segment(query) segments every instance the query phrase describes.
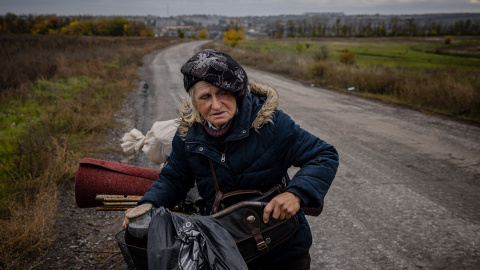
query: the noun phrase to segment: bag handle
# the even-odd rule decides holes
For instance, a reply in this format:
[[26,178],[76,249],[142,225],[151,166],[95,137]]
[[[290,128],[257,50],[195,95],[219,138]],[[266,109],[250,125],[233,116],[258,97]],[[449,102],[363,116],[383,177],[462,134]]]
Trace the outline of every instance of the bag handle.
[[215,189],[216,189],[215,198],[210,215],[215,214],[218,210],[218,208],[223,197],[223,193],[219,188],[218,182],[213,164],[212,160],[209,157],[209,163],[212,174],[212,178],[213,178]]
[[232,213],[240,209],[248,207],[251,208],[264,208],[267,204],[267,202],[253,201],[242,201],[240,202],[232,205],[212,215],[212,217],[219,219]]

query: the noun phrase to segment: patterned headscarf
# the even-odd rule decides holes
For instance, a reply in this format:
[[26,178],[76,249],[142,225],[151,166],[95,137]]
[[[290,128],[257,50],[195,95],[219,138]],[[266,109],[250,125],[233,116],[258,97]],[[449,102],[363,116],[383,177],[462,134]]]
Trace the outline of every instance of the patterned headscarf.
[[184,86],[187,93],[193,85],[199,81],[205,81],[229,91],[233,93],[238,97],[242,98],[247,96],[250,91],[247,75],[243,68],[229,55],[212,49],[207,49],[197,53],[192,57],[182,66],[181,71],[184,75]]

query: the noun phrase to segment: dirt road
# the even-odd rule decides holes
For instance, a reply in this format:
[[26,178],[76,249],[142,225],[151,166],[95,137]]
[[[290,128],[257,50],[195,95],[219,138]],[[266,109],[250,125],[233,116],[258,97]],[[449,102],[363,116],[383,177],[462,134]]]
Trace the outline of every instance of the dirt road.
[[[309,217],[314,243],[311,249],[313,269],[480,269],[480,128],[441,119],[404,108],[363,99],[347,93],[341,93],[310,86],[269,73],[246,69],[250,79],[265,82],[276,88],[280,97],[280,108],[290,115],[300,126],[335,146],[339,151],[341,162],[337,176],[326,198],[326,206],[321,216],[314,218]],[[146,57],[140,75],[144,81],[141,88],[133,93],[124,110],[116,116],[123,125],[120,130],[112,131],[112,144],[117,146],[123,133],[135,127],[146,133],[155,121],[174,118],[180,94],[184,94],[180,67],[204,42],[195,42],[178,45]],[[59,236],[42,263],[44,268],[68,266],[75,269],[103,268],[122,268],[119,255],[105,253],[109,260],[94,258],[95,252],[113,243],[112,234],[120,230],[121,215],[75,209],[70,192],[58,224]],[[132,160],[117,156],[105,156],[105,159],[154,168],[153,164],[141,155]]]
[[252,70],[248,70],[251,79],[267,82],[276,88],[280,96],[280,108],[292,116],[299,125],[335,146],[340,153],[341,163],[337,177],[327,197],[325,210],[321,217],[309,219],[314,236],[314,245],[311,250],[313,256],[312,269],[480,269],[480,129],[440,119],[400,107],[382,104],[339,93],[306,86],[271,74]]
[[[312,250],[312,269],[413,269],[418,268],[479,269],[480,262],[480,128],[457,123],[422,114],[402,107],[378,103],[346,94],[313,87],[269,73],[247,69],[249,79],[265,82],[276,88],[280,97],[280,108],[290,115],[300,126],[335,146],[340,153],[341,163],[337,177],[326,199],[326,208],[319,218],[309,218],[314,238]],[[147,131],[154,121],[173,118],[178,101],[178,92],[183,88],[180,67],[201,43],[190,43],[176,46],[162,52],[152,59],[144,71],[149,84],[149,98],[158,102],[145,104],[143,133]]]

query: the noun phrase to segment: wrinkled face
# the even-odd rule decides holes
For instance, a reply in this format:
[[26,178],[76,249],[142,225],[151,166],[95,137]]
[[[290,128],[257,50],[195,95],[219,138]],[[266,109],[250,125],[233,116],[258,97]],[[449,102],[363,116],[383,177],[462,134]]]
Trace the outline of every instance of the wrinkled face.
[[192,97],[193,101],[200,113],[204,118],[218,129],[219,129],[231,119],[232,119],[235,114],[237,108],[236,99],[233,93],[222,89],[210,83],[203,81],[199,81],[192,87],[191,91],[194,91]]

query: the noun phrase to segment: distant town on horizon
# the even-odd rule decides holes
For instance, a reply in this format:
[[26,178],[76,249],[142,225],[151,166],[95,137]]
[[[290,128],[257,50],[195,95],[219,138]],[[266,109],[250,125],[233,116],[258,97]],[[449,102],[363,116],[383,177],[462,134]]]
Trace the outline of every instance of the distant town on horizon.
[[65,16],[52,14],[36,15],[19,15],[8,13],[4,16],[0,16],[0,24],[7,19],[28,20],[32,17],[41,17],[46,20],[53,15],[65,23],[76,20],[81,21],[103,18],[110,18],[121,17],[131,21],[141,22],[151,26],[154,30],[154,35],[159,37],[164,36],[178,36],[181,30],[186,37],[195,35],[200,30],[208,31],[210,39],[220,39],[223,33],[231,23],[232,18],[246,29],[246,36],[257,37],[286,37],[290,36],[303,37],[350,36],[391,36],[402,35],[417,36],[449,34],[474,35],[480,35],[480,13],[439,13],[417,14],[391,15],[377,14],[369,15],[365,14],[347,15],[343,12],[309,12],[299,15],[290,14],[261,16],[229,16],[196,14],[198,15],[180,15],[164,17],[155,15],[137,16],[115,16],[85,15]]

